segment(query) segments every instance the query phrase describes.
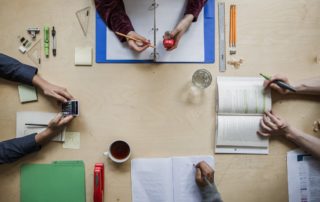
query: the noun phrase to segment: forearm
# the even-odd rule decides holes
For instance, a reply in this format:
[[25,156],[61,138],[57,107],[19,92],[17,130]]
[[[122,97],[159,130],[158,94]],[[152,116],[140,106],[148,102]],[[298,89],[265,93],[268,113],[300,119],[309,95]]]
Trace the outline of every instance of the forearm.
[[202,202],[222,202],[222,200],[220,194],[217,189],[216,185],[213,182],[213,186],[211,188],[210,186],[202,187],[200,189],[201,194],[202,198]]
[[193,22],[197,21],[198,16],[200,13],[202,9],[207,1],[208,0],[188,0],[185,12],[185,15],[190,14],[193,16]]
[[53,137],[57,135],[57,132],[54,131],[48,128],[43,131],[39,133],[35,136],[35,142],[40,145],[43,145],[49,142]]
[[300,81],[298,81],[294,86],[298,94],[307,94],[316,95],[320,95],[320,77],[317,77],[313,78],[307,79]]
[[13,162],[17,160],[27,154],[37,151],[41,149],[41,146],[37,144],[35,140],[36,134],[32,134],[22,137],[13,139],[0,142],[0,164]]
[[32,79],[32,84],[37,87],[41,89],[44,89],[44,86],[48,84],[48,81],[44,80],[41,76],[37,75],[35,75]]
[[315,137],[311,135],[305,133],[295,128],[290,128],[288,133],[284,136],[289,140],[290,140],[295,143],[303,149],[310,153],[312,155],[316,158],[320,160],[320,138]]
[[30,85],[32,84],[32,79],[37,73],[37,69],[31,66],[24,64],[23,64],[17,60],[6,55],[0,53],[0,76],[6,79],[23,83]]
[[[99,14],[103,20],[109,28],[111,30],[114,32],[119,32],[124,34],[128,34],[130,31],[134,31],[134,29],[130,20],[126,13],[125,8],[123,1],[124,0],[95,0],[96,9]],[[120,39],[119,40],[123,42],[126,41],[126,37],[116,36]]]

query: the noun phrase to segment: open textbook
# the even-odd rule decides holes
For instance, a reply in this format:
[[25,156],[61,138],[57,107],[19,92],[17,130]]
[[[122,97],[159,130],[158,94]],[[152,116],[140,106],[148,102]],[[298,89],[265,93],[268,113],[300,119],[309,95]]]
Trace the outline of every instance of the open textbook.
[[263,85],[264,79],[253,77],[217,77],[217,88],[218,92],[216,109],[217,113],[216,121],[217,125],[216,138],[216,144],[215,149],[216,153],[235,153],[268,154],[269,140],[266,138],[261,137],[255,133],[259,130],[259,125],[264,111],[271,110],[271,94],[269,90],[264,90]]
[[214,160],[212,156],[191,156],[187,157],[157,158],[141,159],[133,159],[131,163],[132,196],[132,201],[135,202],[201,202],[201,197],[199,189],[195,181],[195,175],[196,169],[194,165],[201,161],[206,161],[210,166],[214,167]]
[[[47,124],[54,118],[58,115],[56,113],[42,112],[28,111],[24,111],[22,112],[17,112],[16,115],[16,137],[22,137],[33,133],[37,133],[41,132],[47,128]],[[64,142],[65,136],[65,128],[61,133],[53,138],[52,141]]]
[[[129,17],[136,32],[151,41],[149,42],[157,48],[149,48],[140,53],[133,51],[129,48],[127,43],[121,43],[113,32],[108,28],[105,29],[106,24],[101,26],[101,19],[97,17],[97,58],[99,58],[101,53],[106,52],[102,59],[97,59],[97,62],[139,62],[143,61],[166,62],[214,62],[214,0],[208,0],[198,17],[197,22],[191,24],[190,28],[184,34],[179,43],[179,48],[172,51],[167,51],[163,46],[163,36],[166,31],[172,31],[184,16],[186,6],[188,1],[184,0],[135,0],[123,0],[126,12]],[[104,36],[100,35],[105,32]]]

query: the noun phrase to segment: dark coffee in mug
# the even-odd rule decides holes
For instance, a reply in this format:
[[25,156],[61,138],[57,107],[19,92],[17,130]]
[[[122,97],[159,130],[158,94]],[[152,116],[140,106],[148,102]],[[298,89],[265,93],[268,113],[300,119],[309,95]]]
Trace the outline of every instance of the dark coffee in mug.
[[130,149],[129,145],[125,142],[120,140],[113,142],[110,147],[110,152],[112,156],[116,159],[117,159],[121,160],[127,158],[130,153]]

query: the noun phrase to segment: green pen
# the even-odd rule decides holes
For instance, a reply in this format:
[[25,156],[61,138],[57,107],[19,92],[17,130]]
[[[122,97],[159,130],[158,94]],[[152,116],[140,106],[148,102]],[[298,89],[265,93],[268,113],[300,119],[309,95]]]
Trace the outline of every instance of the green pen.
[[[283,89],[288,90],[293,92],[297,92],[296,91],[293,87],[286,83],[280,80],[277,80],[273,81],[273,82]],[[272,77],[268,76],[265,75],[261,73],[259,74],[267,80],[271,80],[271,78]]]
[[44,28],[44,48],[45,56],[48,57],[49,57],[49,35],[50,37],[49,32],[49,28],[50,27],[46,26]]

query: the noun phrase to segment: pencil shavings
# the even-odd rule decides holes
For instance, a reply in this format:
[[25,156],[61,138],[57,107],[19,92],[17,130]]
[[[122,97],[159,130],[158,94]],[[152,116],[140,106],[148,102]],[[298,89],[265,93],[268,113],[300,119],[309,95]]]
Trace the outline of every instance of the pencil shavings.
[[226,63],[229,63],[227,64],[234,66],[235,68],[239,68],[240,66],[244,61],[242,58],[238,60],[234,59],[232,59]]

